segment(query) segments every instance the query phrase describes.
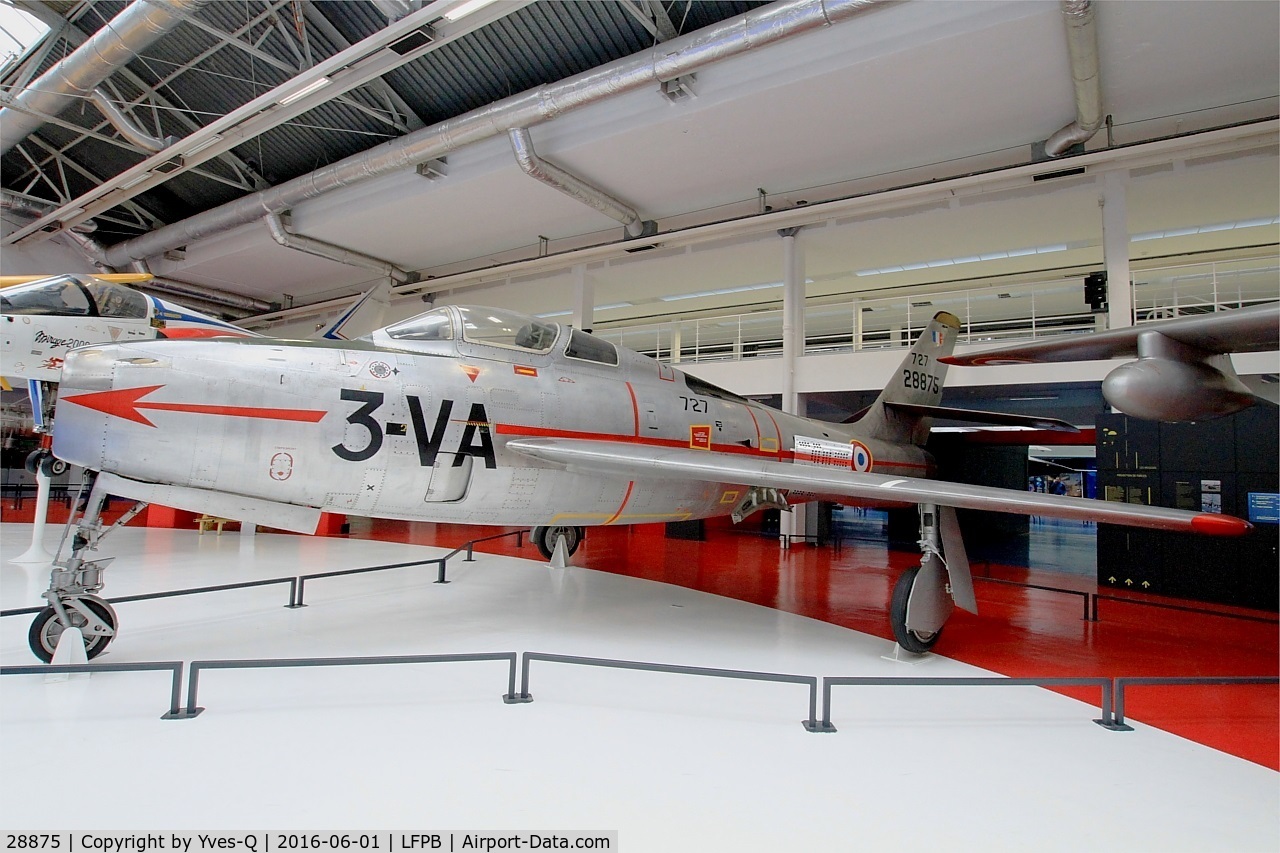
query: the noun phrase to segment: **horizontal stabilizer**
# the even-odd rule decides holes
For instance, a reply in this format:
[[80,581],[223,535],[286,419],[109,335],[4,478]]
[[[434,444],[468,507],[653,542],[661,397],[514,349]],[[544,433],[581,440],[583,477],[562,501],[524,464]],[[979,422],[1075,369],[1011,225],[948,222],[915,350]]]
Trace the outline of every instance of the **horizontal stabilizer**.
[[1034,429],[1076,433],[1080,430],[1070,423],[1054,418],[974,410],[960,408],[891,402],[884,405],[908,414],[1001,426],[1022,426]]

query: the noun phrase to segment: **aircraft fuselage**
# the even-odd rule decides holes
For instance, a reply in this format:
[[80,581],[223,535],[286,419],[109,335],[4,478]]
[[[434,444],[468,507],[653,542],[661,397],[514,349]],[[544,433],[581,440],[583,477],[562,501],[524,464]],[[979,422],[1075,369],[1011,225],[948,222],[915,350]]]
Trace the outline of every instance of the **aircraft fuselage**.
[[[333,343],[247,339],[239,341],[167,341],[81,349],[65,365],[54,452],[66,461],[136,480],[221,492],[336,512],[398,519],[508,525],[596,525],[675,521],[729,514],[745,495],[742,485],[613,478],[572,473],[507,450],[509,440],[534,437],[588,438],[628,445],[687,448],[923,477],[931,464],[925,452],[913,446],[856,439],[856,429],[798,418],[720,391],[642,355],[618,348],[616,364],[566,356],[566,328],[550,349],[539,352],[458,340],[418,346],[418,352],[386,346],[384,340]],[[792,493],[792,502],[818,496]]]

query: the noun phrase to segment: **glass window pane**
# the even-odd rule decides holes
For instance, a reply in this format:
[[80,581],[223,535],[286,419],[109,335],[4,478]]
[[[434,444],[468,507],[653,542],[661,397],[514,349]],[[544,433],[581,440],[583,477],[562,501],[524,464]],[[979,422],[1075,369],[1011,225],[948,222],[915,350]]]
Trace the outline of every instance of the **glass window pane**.
[[444,341],[453,339],[452,323],[448,310],[438,309],[412,318],[387,328],[387,334],[392,338],[398,340],[425,341]]
[[6,314],[39,314],[68,316],[89,315],[91,310],[88,294],[72,279],[65,276],[52,280],[47,280],[8,288],[0,292],[0,311]]
[[585,360],[610,365],[618,365],[618,352],[613,344],[602,340],[582,331],[573,329],[564,355],[570,358]]

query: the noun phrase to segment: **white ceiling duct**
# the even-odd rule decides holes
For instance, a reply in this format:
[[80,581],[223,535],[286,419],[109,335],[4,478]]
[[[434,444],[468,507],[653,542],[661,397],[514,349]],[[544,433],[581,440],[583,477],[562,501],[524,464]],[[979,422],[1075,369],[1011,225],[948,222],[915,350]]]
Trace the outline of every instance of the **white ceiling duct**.
[[1094,10],[1090,0],[1062,0],[1061,5],[1066,32],[1076,105],[1077,117],[1073,122],[1053,134],[1045,143],[1045,153],[1051,157],[1060,156],[1073,146],[1087,142],[1098,131],[1104,120],[1100,74],[1099,52]]
[[509,135],[515,158],[522,171],[532,177],[589,206],[624,225],[627,236],[632,238],[650,235],[656,232],[656,223],[644,221],[635,209],[585,180],[574,175],[562,168],[539,157],[534,148],[530,132],[524,128],[511,128]]
[[464,147],[506,133],[512,128],[530,128],[570,111],[647,86],[658,86],[719,61],[815,29],[846,20],[886,0],[783,0],[768,6],[663,43],[650,50],[508,98],[407,135],[289,181],[118,244],[107,250],[110,263],[122,266],[262,218],[264,214],[281,213],[309,199],[389,173],[410,169]]

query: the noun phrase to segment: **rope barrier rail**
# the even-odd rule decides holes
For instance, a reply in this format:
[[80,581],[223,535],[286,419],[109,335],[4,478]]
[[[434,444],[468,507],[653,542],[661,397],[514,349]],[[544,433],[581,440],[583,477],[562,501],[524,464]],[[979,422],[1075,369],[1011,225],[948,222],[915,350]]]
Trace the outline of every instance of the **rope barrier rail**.
[[53,675],[62,673],[71,674],[103,672],[171,671],[172,677],[169,709],[160,719],[181,719],[181,686],[184,661],[166,661],[161,662],[103,663],[67,664],[49,664],[14,666],[0,666],[0,675]]
[[657,672],[759,681],[802,684],[810,688],[808,717],[802,722],[807,730],[814,731],[818,724],[816,720],[817,677],[741,670],[737,670],[666,664],[531,652],[525,652],[522,665],[521,692],[507,699],[509,704],[533,702],[529,689],[530,663],[534,660],[586,666]]
[[1114,679],[1114,711],[1111,728],[1122,731],[1133,731],[1132,727],[1125,723],[1125,689],[1131,686],[1215,686],[1240,685],[1280,685],[1280,677],[1272,676],[1237,676],[1235,677],[1118,677]]
[[107,672],[172,671],[169,709],[161,718],[167,720],[196,718],[205,708],[197,706],[199,675],[202,670],[356,666],[489,661],[508,662],[507,692],[501,696],[505,704],[524,704],[534,701],[529,689],[531,661],[758,681],[800,684],[809,687],[809,715],[801,724],[812,733],[833,733],[838,731],[831,721],[832,686],[1006,687],[1028,686],[1045,687],[1071,686],[1098,687],[1101,692],[1101,716],[1093,722],[1111,731],[1133,731],[1125,721],[1125,689],[1136,686],[1280,685],[1280,676],[1114,677],[868,677],[822,677],[822,719],[817,719],[818,677],[812,676],[531,652],[523,653],[519,693],[516,689],[517,652],[310,658],[211,660],[190,662],[185,708],[181,700],[183,661],[0,666],[0,675],[40,675]]
[[508,695],[514,692],[517,657],[517,652],[484,653],[314,658],[218,660],[195,661],[190,664],[186,707],[168,719],[192,719],[206,709],[196,706],[200,671],[211,669],[244,669],[355,666],[492,661],[508,661]]

